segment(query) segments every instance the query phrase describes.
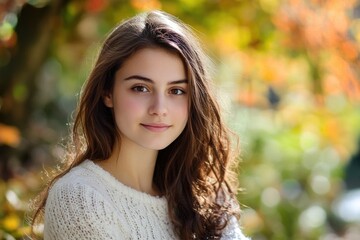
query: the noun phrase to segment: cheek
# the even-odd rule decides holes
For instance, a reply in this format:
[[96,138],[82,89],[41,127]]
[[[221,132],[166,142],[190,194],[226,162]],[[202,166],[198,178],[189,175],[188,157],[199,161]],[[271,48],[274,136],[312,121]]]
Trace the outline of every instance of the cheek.
[[122,97],[124,98],[120,98],[116,99],[115,111],[117,110],[119,115],[125,116],[129,116],[136,115],[141,112],[143,111],[144,105],[142,102],[137,99],[126,97]]
[[187,105],[184,107],[183,106],[182,113],[182,114],[186,120],[187,122],[188,117],[189,109]]
[[188,115],[189,109],[188,102],[187,100],[182,102],[177,106],[177,114],[179,118],[180,119],[181,119],[186,122],[188,121]]

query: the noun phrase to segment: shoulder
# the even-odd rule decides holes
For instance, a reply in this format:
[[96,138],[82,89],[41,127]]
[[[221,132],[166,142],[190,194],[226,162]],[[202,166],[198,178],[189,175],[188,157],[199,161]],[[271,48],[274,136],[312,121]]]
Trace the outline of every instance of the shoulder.
[[52,203],[61,202],[62,206],[69,206],[78,204],[83,203],[89,198],[99,198],[103,197],[97,190],[97,183],[90,178],[85,177],[77,178],[73,174],[69,173],[55,182],[53,186],[50,188],[49,193],[47,200],[47,205],[51,205]]
[[117,235],[110,235],[122,231],[118,218],[115,213],[114,206],[109,203],[107,196],[100,191],[101,182],[97,181],[96,177],[82,168],[76,167],[57,181],[51,188],[45,206],[45,229],[44,234],[50,238],[62,239],[71,238],[75,236],[84,237],[84,236],[75,234],[83,234],[87,232],[92,232],[94,237],[110,239],[115,239]]
[[223,232],[221,239],[224,240],[250,240],[250,238],[246,237],[242,232],[238,223],[238,219],[237,221],[236,217],[232,216],[228,221],[228,222]]
[[242,233],[240,225],[237,218],[234,216],[240,213],[240,205],[236,198],[234,194],[232,194],[224,188],[222,188],[219,192],[218,194],[217,203],[223,205],[227,206],[230,212],[233,212],[234,215],[226,215],[228,216],[227,220],[227,224],[223,231],[221,239],[224,240],[251,240]]
[[49,195],[53,195],[60,191],[63,195],[70,191],[71,194],[76,193],[80,194],[87,192],[87,193],[91,192],[100,194],[104,195],[102,191],[106,185],[101,175],[103,173],[96,171],[97,169],[92,167],[93,164],[87,160],[79,165],[70,170],[70,171],[56,181],[50,189]]
[[106,195],[102,194],[99,189],[100,189],[101,183],[96,177],[81,166],[79,166],[74,168],[69,172],[57,180],[50,188],[45,207],[45,213],[55,214],[56,211],[67,212],[69,213],[74,211],[78,214],[82,211],[85,215],[88,210],[95,211],[99,204],[104,205],[110,208],[111,206],[108,204],[104,204],[107,202]]
[[91,203],[98,202],[107,202],[107,197],[106,193],[104,189],[104,185],[106,185],[99,176],[86,167],[88,164],[85,162],[80,165],[72,169],[66,174],[57,180],[50,189],[46,204],[46,207],[55,207],[58,203],[63,208],[71,208],[72,206],[76,207],[80,205],[83,205],[87,207],[97,207],[93,205],[95,204],[86,205],[90,200]]

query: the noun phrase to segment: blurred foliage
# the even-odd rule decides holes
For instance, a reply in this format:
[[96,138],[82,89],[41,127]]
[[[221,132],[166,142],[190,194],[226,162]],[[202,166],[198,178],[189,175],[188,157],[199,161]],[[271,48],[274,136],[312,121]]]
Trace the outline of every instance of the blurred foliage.
[[344,169],[357,148],[356,143],[360,129],[360,113],[359,109],[360,91],[360,6],[356,0],[339,1],[335,0],[188,0],[164,1],[154,0],[91,0],[58,1],[43,0],[11,1],[0,2],[0,168],[2,179],[0,183],[0,239],[22,238],[30,231],[24,215],[28,207],[25,203],[38,192],[42,185],[41,167],[53,166],[64,153],[59,140],[67,135],[67,122],[71,122],[71,115],[76,103],[76,96],[90,69],[101,41],[116,23],[141,11],[152,9],[161,9],[177,16],[195,29],[214,61],[216,68],[215,77],[229,124],[240,136],[242,162],[239,168],[239,179],[244,190],[238,195],[243,207],[242,224],[246,233],[255,239],[359,239],[359,222],[346,222],[335,210],[335,204],[347,190],[344,181]]
[[27,213],[29,209],[29,199],[33,198],[35,193],[39,191],[40,186],[42,183],[38,172],[34,171],[32,172],[28,171],[28,172],[22,174],[14,177],[8,181],[0,181],[0,228],[0,239],[24,239],[25,237],[30,235],[29,217]]

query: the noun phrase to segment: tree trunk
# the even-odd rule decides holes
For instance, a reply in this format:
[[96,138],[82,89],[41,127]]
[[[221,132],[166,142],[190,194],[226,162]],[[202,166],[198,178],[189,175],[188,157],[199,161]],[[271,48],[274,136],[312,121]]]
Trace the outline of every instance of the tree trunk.
[[[60,18],[60,14],[65,7],[68,1],[56,0],[52,0],[48,5],[41,8],[37,8],[31,5],[25,4],[18,16],[18,23],[15,30],[17,43],[13,49],[7,49],[11,54],[10,61],[4,66],[0,66],[0,123],[13,126],[19,129],[22,140],[27,138],[26,128],[28,125],[34,105],[34,98],[37,94],[36,83],[37,79],[37,75],[47,57],[50,44],[52,39],[55,34]],[[13,147],[6,146],[4,143],[0,143],[0,177],[5,180],[12,176],[11,168],[9,167],[9,160],[16,158],[15,154],[20,154],[21,151],[14,151]],[[21,147],[23,150],[27,148],[23,143]]]

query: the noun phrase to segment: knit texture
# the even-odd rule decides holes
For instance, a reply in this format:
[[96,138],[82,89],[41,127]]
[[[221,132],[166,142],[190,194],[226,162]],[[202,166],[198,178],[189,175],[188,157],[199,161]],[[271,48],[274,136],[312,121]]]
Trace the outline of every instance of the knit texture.
[[[131,188],[121,183],[106,171],[91,161],[86,160],[57,181],[50,190],[45,209],[45,218],[44,239],[178,239],[174,232],[173,227],[168,215],[168,206],[165,197],[155,197]],[[247,240],[246,239],[239,228],[236,218],[232,218],[224,231],[222,239],[226,240],[233,239]]]

